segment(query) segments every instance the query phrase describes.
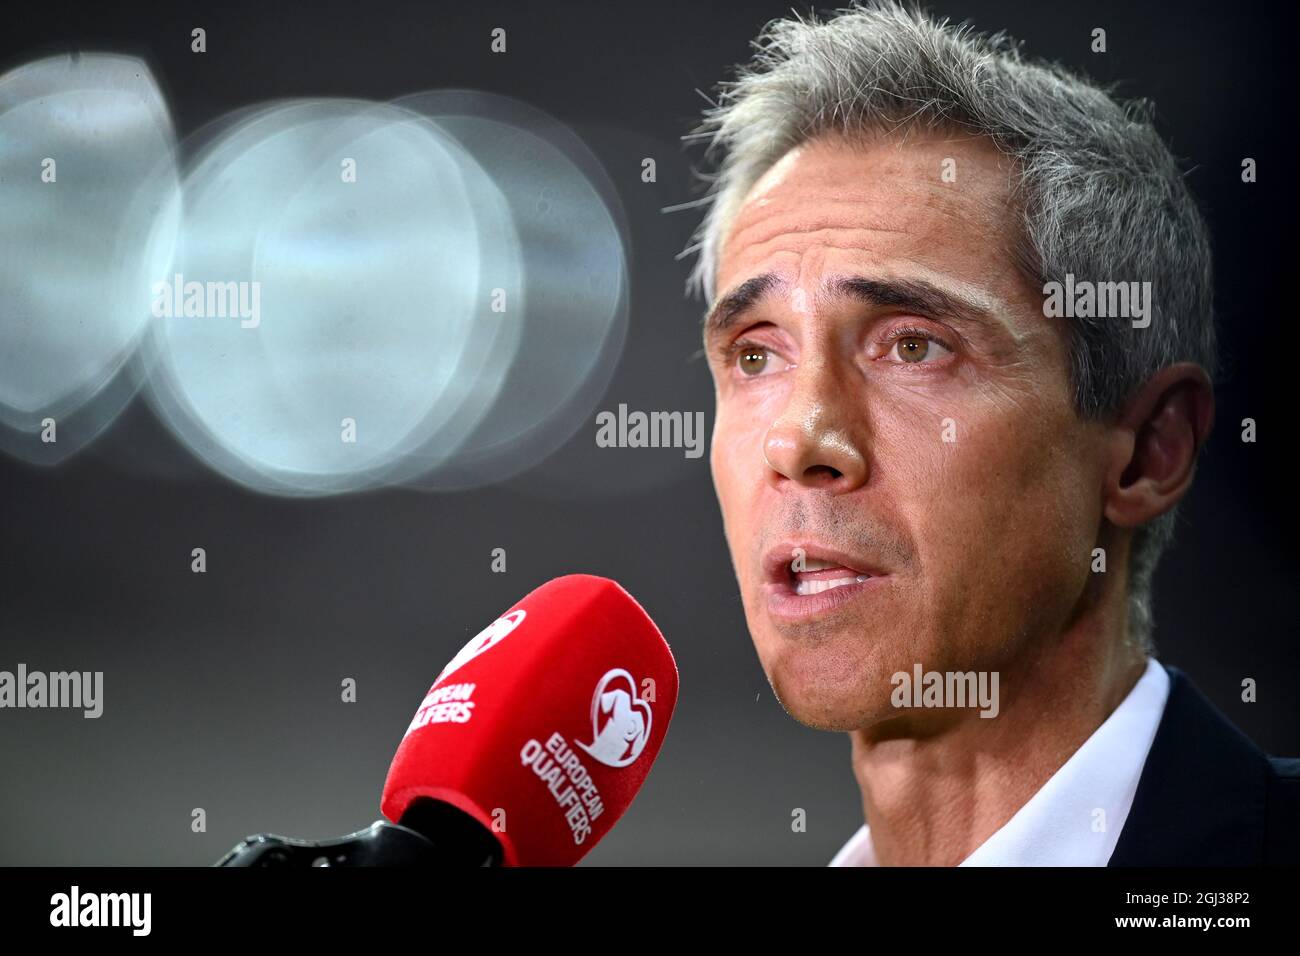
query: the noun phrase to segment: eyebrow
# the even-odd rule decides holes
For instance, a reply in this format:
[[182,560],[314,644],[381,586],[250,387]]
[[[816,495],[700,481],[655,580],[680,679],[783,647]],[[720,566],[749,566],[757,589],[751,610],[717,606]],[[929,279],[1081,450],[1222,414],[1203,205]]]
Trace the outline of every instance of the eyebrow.
[[704,330],[706,337],[723,332],[738,318],[745,312],[750,310],[762,300],[787,285],[776,273],[764,273],[748,279],[719,299],[707,314],[704,320]]
[[[992,316],[991,306],[956,291],[943,288],[925,280],[900,278],[878,279],[849,275],[828,277],[823,282],[818,294],[823,297],[846,297],[871,306],[904,308],[925,315],[957,322],[987,323]],[[788,282],[774,273],[764,273],[746,280],[719,300],[704,318],[704,336],[709,337],[722,333],[745,313],[758,305],[761,301],[787,286]]]

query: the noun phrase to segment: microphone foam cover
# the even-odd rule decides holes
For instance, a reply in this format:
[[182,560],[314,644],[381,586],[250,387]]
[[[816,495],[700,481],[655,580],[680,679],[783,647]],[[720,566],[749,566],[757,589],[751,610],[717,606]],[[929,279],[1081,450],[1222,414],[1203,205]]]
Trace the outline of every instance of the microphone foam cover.
[[580,574],[557,578],[534,590],[468,642],[439,675],[425,697],[396,752],[382,793],[381,812],[396,823],[415,798],[430,797],[450,803],[488,827],[501,842],[505,865],[562,866],[575,864],[606,834],[635,798],[664,740],[678,694],[678,672],[668,644],[644,610],[619,584],[606,578]]

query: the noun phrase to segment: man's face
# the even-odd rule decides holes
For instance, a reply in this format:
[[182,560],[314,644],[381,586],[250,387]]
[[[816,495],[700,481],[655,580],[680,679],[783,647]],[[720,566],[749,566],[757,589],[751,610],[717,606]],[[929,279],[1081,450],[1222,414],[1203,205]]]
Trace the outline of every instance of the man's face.
[[[1000,670],[1064,628],[1087,583],[1101,516],[1104,471],[1100,429],[1080,420],[1073,409],[1062,320],[1043,318],[1042,295],[1012,265],[1016,215],[1008,207],[1009,166],[985,140],[910,134],[905,140],[817,138],[788,153],[750,190],[721,251],[717,283],[722,322],[704,333],[718,402],[710,464],[748,623],[763,668],[780,702],[795,719],[821,729],[852,730],[900,715],[890,706],[891,675],[899,671]],[[724,301],[749,279],[744,296]]]

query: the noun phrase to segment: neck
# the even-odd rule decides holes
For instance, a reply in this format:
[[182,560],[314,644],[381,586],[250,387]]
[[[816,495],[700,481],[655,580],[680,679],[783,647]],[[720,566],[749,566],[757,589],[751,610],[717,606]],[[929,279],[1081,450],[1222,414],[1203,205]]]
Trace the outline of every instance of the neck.
[[1057,640],[1037,645],[1031,654],[1000,673],[1000,709],[995,719],[980,718],[976,709],[935,729],[907,716],[851,732],[853,763],[877,861],[883,865],[951,866],[960,863],[1007,822],[1019,810],[1111,714],[1138,681],[1145,667],[1145,655],[1127,641],[1124,607],[1096,606],[1073,621]]

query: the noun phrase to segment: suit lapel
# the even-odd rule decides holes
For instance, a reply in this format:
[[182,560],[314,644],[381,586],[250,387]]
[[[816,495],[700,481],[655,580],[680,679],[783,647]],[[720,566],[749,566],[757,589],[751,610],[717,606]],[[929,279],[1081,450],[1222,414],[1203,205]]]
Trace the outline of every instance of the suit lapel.
[[1108,866],[1257,865],[1264,862],[1264,847],[1268,758],[1205,698],[1184,674],[1174,667],[1165,667],[1171,680],[1168,700],[1139,781],[1135,798]]

